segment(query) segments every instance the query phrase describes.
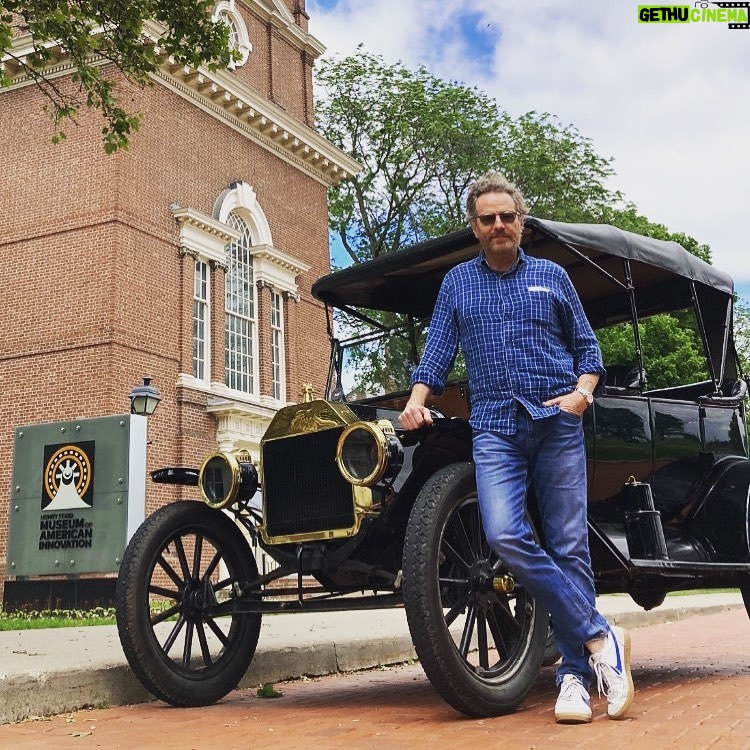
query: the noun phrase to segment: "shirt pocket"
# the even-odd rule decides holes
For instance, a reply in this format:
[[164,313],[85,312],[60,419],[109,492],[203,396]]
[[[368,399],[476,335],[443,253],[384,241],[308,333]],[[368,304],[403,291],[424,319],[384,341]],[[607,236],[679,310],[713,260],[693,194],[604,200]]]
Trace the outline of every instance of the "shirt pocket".
[[540,285],[528,285],[526,292],[526,297],[523,305],[519,306],[519,313],[518,317],[522,320],[526,320],[534,324],[549,326],[554,318],[554,300],[552,292],[548,287]]

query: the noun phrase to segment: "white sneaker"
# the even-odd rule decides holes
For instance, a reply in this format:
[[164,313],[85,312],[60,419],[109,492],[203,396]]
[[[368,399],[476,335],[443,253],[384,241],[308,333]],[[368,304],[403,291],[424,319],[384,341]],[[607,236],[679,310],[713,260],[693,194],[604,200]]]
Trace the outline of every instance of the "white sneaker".
[[589,694],[578,676],[571,674],[565,674],[560,685],[560,693],[555,705],[555,719],[557,723],[586,723],[591,722],[592,716]]
[[599,694],[606,695],[608,703],[608,716],[612,719],[617,719],[623,716],[632,702],[634,693],[634,689],[630,667],[631,644],[630,635],[627,631],[620,627],[611,627],[608,633],[605,646],[603,650],[590,656],[589,663],[597,678]]

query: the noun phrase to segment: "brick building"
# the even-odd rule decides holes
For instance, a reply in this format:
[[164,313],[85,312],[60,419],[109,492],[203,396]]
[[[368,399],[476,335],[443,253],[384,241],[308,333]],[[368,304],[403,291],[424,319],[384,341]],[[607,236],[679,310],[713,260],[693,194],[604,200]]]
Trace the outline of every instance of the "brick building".
[[[309,293],[315,278],[328,272],[327,187],[357,170],[357,164],[322,138],[313,128],[312,64],[323,48],[308,31],[304,0],[223,0],[215,7],[229,25],[243,60],[230,69],[211,72],[186,68],[164,58],[151,86],[143,90],[120,78],[116,89],[127,110],[142,112],[145,117],[127,152],[105,155],[101,142],[99,112],[81,111],[62,144],[51,145],[52,125],[42,112],[43,96],[19,71],[12,87],[0,91],[0,161],[0,246],[3,258],[0,353],[0,450],[7,459],[0,464],[0,580],[5,581],[14,430],[15,426],[124,413],[129,409],[128,392],[148,374],[164,399],[149,423],[148,470],[165,465],[197,466],[211,450],[244,447],[257,459],[260,438],[276,409],[298,399],[302,384],[309,382],[322,394],[328,352],[323,308]],[[146,511],[186,493],[178,488],[151,485],[148,481]],[[59,87],[71,86],[69,65],[61,57],[52,69]],[[155,23],[146,30],[156,46],[161,32]],[[14,39],[15,52],[23,52],[24,38]],[[117,78],[120,73],[105,66],[105,74]]]

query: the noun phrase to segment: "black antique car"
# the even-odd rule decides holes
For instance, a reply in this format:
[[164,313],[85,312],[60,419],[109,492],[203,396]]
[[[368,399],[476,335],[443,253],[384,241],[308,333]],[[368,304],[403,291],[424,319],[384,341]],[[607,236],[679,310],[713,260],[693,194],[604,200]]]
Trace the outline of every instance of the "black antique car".
[[[180,501],[163,507],[147,519],[130,541],[121,566],[117,591],[117,620],[122,647],[135,674],[156,697],[178,706],[208,705],[237,686],[254,655],[263,613],[342,610],[404,606],[416,651],[430,682],[450,705],[469,716],[493,716],[514,710],[527,695],[549,650],[550,619],[487,548],[478,511],[468,423],[471,396],[460,360],[444,393],[432,399],[434,426],[404,433],[397,418],[409,394],[409,373],[417,359],[439,286],[448,269],[479,252],[473,234],[466,229],[324,277],[312,289],[328,308],[333,355],[326,398],[312,397],[277,412],[263,438],[259,468],[246,453],[213,453],[197,468],[170,467],[153,472],[153,481],[197,487],[204,502]],[[732,279],[678,246],[599,225],[565,224],[528,218],[522,243],[529,254],[549,258],[566,268],[600,337],[614,330],[630,342],[607,367],[607,384],[585,416],[589,493],[589,537],[598,593],[625,592],[646,609],[658,606],[670,590],[738,586],[750,609],[750,476],[745,418],[747,383],[739,370],[732,334]],[[704,351],[699,382],[665,382],[681,368],[663,368],[640,339],[647,320],[669,313]],[[262,549],[275,566],[259,572],[252,547]],[[649,366],[662,367],[655,384],[649,388]],[[536,503],[529,496],[529,513],[534,520]]]

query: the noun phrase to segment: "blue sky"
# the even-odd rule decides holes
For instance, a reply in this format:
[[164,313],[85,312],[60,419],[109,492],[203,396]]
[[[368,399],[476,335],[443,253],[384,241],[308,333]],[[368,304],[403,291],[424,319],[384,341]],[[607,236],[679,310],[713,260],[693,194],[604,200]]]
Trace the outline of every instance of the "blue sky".
[[711,246],[714,264],[733,275],[739,291],[750,300],[750,272],[744,226],[750,200],[750,153],[746,135],[750,118],[750,30],[729,30],[726,23],[638,24],[636,0],[426,0],[307,0],[311,32],[326,46],[328,55],[347,55],[362,42],[365,50],[413,67],[424,65],[435,75],[477,87],[493,97],[515,118],[528,111],[549,112],[591,139],[598,153],[612,159],[616,174],[610,186],[622,191],[647,218],[688,234]]

